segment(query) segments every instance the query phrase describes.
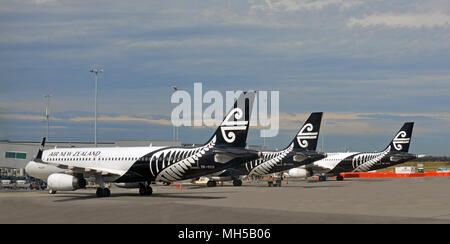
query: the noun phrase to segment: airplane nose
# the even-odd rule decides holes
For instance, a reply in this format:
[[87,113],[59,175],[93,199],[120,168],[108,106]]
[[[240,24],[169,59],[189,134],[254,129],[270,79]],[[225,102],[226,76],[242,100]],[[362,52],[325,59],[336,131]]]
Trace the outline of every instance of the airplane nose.
[[31,161],[27,163],[24,170],[25,170],[26,174],[30,175],[31,171],[30,173],[31,164],[35,162]]

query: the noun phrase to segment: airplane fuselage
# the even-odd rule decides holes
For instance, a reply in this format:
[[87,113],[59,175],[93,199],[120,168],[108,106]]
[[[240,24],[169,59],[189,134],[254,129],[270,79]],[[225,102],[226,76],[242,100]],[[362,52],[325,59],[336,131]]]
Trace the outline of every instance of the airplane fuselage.
[[319,160],[325,157],[325,154],[314,151],[302,151],[293,149],[292,145],[284,150],[280,151],[262,151],[262,157],[256,159],[226,170],[216,177],[216,179],[224,180],[230,178],[230,179],[237,178],[244,175],[253,175],[258,176],[271,174],[281,172],[304,165],[309,164],[317,160]]
[[337,175],[344,172],[364,172],[376,170],[400,164],[413,159],[417,158],[417,155],[407,153],[391,151],[389,147],[387,149],[381,152],[369,153],[352,152],[338,153],[327,153],[328,157],[305,166],[308,171],[318,174]]
[[42,157],[42,163],[32,161],[27,165],[26,170],[29,175],[43,180],[47,180],[48,176],[53,173],[74,173],[81,174],[86,178],[93,174],[102,175],[110,179],[107,181],[118,182],[139,182],[143,181],[152,182],[158,181],[169,182],[177,181],[199,177],[203,175],[213,173],[222,170],[226,168],[235,166],[245,161],[257,158],[257,154],[250,151],[243,151],[241,157],[224,162],[216,162],[213,148],[216,144],[214,139],[202,146],[193,148],[173,147],[139,147],[105,148],[74,148],[54,149],[44,150]]

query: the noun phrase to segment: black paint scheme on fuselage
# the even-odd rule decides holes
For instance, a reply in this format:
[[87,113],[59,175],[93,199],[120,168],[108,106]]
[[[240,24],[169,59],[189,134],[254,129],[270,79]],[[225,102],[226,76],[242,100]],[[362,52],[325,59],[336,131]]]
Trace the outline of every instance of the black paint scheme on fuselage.
[[[294,150],[285,155],[281,160],[277,162],[275,166],[271,167],[265,174],[271,174],[286,171],[290,169],[298,167],[309,164],[318,160],[324,159],[326,155],[324,153],[313,151],[308,151]],[[229,176],[233,178],[237,178],[238,176],[247,175],[251,173],[253,169],[263,163],[272,159],[276,157],[279,152],[277,151],[273,151],[269,152],[263,152],[263,156],[257,159],[253,160],[234,168],[226,169],[222,174],[218,175],[222,177]],[[300,154],[305,155],[307,158],[299,162],[293,160],[295,156]]]
[[[330,176],[335,176],[345,172],[353,172],[361,165],[353,160],[360,155],[366,154],[364,153],[359,153],[354,155],[353,155],[346,158],[337,164],[335,168],[331,169],[332,170],[326,169],[326,170],[315,165],[307,165],[305,168],[313,174],[318,174],[323,173]],[[401,152],[389,152],[373,165],[369,167],[366,170],[358,172],[364,172],[382,169],[400,164],[417,158],[418,156],[414,154],[407,153]]]
[[[181,180],[196,178],[232,167],[236,167],[245,162],[258,158],[258,151],[235,148],[215,148],[207,152],[195,162],[195,166],[191,167],[185,171],[184,175],[180,175]],[[127,173],[114,182],[141,182],[145,181],[150,182],[154,182],[158,174],[154,175],[150,172],[155,172],[157,167],[162,170],[164,161],[169,166],[192,156],[185,152],[171,158],[174,160],[169,160],[168,157],[164,158],[160,157],[152,160],[154,154],[155,154],[162,150],[167,150],[180,151],[188,149],[196,149],[194,148],[171,147],[158,150],[150,153],[142,157],[134,163]],[[225,163],[219,163],[214,160],[215,149],[219,149],[223,152],[229,152],[235,155],[239,156]]]

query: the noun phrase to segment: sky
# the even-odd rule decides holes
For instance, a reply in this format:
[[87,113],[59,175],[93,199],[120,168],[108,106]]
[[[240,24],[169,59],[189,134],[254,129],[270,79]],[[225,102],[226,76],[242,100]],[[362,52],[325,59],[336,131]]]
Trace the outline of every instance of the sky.
[[[193,94],[194,82],[202,82],[204,91],[215,90],[222,92],[236,90],[280,91],[280,130],[278,136],[266,139],[267,147],[279,150],[291,141],[299,127],[311,112],[324,111],[319,150],[323,141],[324,151],[376,151],[384,149],[405,121],[414,121],[415,125],[410,152],[433,155],[450,155],[450,31],[450,1],[435,0],[425,1],[296,0],[200,1],[168,0],[164,1],[130,1],[0,0],[0,140],[23,140],[38,141],[46,134],[45,111],[45,95],[51,94],[50,141],[93,141],[94,75],[88,71],[95,67],[105,69],[99,76],[99,110],[98,141],[132,140],[172,140],[171,111],[177,105],[171,103],[172,85]],[[183,143],[202,143],[209,139],[215,128],[209,127],[181,127],[180,136]],[[256,127],[249,132],[248,144],[259,145],[264,143]]]

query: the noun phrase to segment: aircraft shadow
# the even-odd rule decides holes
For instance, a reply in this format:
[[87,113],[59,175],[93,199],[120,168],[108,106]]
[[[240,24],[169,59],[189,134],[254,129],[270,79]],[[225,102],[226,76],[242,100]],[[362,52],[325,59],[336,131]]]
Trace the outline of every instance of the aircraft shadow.
[[186,189],[206,189],[223,188],[239,188],[239,187],[228,185],[221,186],[209,187],[205,185],[197,185],[195,186],[182,186]]
[[[267,185],[259,184],[260,185],[254,184],[255,185],[247,184],[249,185],[235,186],[220,186],[212,187],[200,186],[196,186],[195,189],[205,189],[224,188],[230,188],[234,189],[245,188],[279,188],[277,187],[268,187]],[[336,187],[345,187],[345,185],[326,185],[320,184],[322,185],[282,185],[281,188],[317,188]],[[190,187],[189,189],[194,189],[194,187]],[[226,192],[229,193],[236,193],[234,192]],[[220,192],[223,193],[225,192]]]
[[310,188],[335,188],[346,187],[342,185],[310,185],[308,186],[293,186],[291,187],[307,188],[307,189]]
[[[142,196],[137,193],[112,193],[109,197],[104,199],[113,198],[125,197],[148,198],[167,198],[190,199],[223,199],[227,197],[204,196],[194,195],[199,193],[180,193],[155,193],[149,196]],[[101,199],[94,194],[82,194],[74,196],[75,195],[65,195],[53,196],[56,198],[62,198],[52,201],[55,202],[60,202],[81,201],[95,199]],[[220,193],[218,192],[207,192],[210,193]]]
[[[199,194],[197,193],[156,193],[151,196],[147,196],[150,197],[154,197],[169,198],[173,198],[192,199],[225,199],[226,197],[205,196],[201,196],[189,195],[187,194]],[[212,192],[207,192],[210,193]]]

